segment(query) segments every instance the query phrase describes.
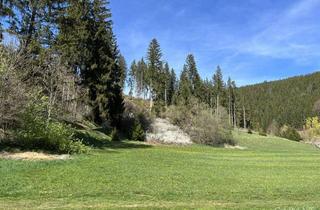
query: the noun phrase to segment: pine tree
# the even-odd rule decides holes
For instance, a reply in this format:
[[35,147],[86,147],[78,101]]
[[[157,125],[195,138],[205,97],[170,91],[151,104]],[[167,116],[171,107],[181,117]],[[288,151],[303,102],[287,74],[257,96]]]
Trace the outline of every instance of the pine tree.
[[147,65],[144,60],[143,58],[138,62],[136,71],[135,75],[136,79],[136,85],[137,95],[142,96],[140,95],[144,95],[145,98],[146,82],[147,82],[146,79]]
[[161,88],[159,78],[160,75],[162,70],[162,55],[159,43],[156,39],[153,39],[150,44],[148,50],[147,57],[148,71],[147,75],[148,81],[148,85],[150,88],[150,109],[152,109],[153,105],[153,100],[159,100],[159,95],[161,95]]
[[184,104],[188,104],[189,100],[192,95],[192,85],[189,79],[189,76],[188,71],[186,66],[184,64],[184,67],[180,77],[178,97],[178,100],[182,102]]
[[215,101],[216,107],[216,114],[219,115],[219,107],[221,104],[221,99],[223,95],[224,89],[224,85],[222,72],[220,68],[220,66],[218,66],[216,71],[213,77],[214,94],[216,98],[216,103]]
[[231,103],[233,116],[232,118],[232,122],[235,129],[237,126],[237,100],[236,89],[237,89],[235,81],[232,81],[231,85],[233,93],[232,91],[232,100],[231,98],[232,102]]
[[128,77],[128,81],[127,81],[129,89],[129,96],[132,97],[133,95],[134,88],[135,82],[135,76],[137,69],[137,65],[135,60],[134,60],[131,65],[130,69],[129,70]]
[[176,75],[174,69],[171,69],[171,71],[169,79],[168,93],[167,95],[168,99],[168,103],[170,106],[173,102],[173,98],[176,92],[177,88],[177,80]]
[[162,85],[164,90],[163,93],[164,91],[164,96],[165,106],[167,107],[169,103],[169,91],[171,79],[170,68],[168,63],[166,62],[164,67],[162,75],[163,75],[162,78],[164,84]]
[[190,53],[187,57],[186,62],[186,67],[188,72],[190,83],[191,81],[192,93],[193,95],[199,98],[201,95],[201,79],[199,74],[197,68],[194,56],[191,54]]
[[121,83],[121,87],[123,88],[125,87],[125,83],[127,75],[127,72],[128,70],[126,61],[123,55],[120,54],[119,57],[119,65],[121,72],[121,79],[120,77]]
[[232,81],[230,77],[229,76],[227,83],[228,99],[228,118],[230,126],[232,123],[232,115],[231,117],[232,113],[232,98],[233,92]]
[[80,1],[70,0],[65,15],[61,18],[59,27],[60,31],[57,47],[68,64],[74,68],[75,72],[79,73],[82,79],[82,84],[89,89],[89,103],[92,108],[92,117],[95,122],[100,124],[106,120],[109,120],[112,126],[119,126],[123,109],[122,83],[123,73],[120,66],[120,57],[115,38],[112,31],[111,12],[107,7],[109,2],[105,0],[96,0],[92,2],[88,0],[84,0]]

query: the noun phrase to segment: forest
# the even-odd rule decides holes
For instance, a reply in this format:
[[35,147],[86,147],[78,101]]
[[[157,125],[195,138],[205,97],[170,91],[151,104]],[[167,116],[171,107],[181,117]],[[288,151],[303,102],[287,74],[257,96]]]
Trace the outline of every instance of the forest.
[[247,111],[247,118],[251,125],[255,129],[263,129],[266,131],[273,121],[280,125],[284,125],[286,124],[294,127],[294,128],[302,130],[308,117],[319,116],[320,106],[319,108],[320,91],[319,78],[320,80],[320,75],[318,72],[309,75],[301,76],[285,79],[279,81],[267,82],[260,84],[242,87],[238,89],[239,99]]

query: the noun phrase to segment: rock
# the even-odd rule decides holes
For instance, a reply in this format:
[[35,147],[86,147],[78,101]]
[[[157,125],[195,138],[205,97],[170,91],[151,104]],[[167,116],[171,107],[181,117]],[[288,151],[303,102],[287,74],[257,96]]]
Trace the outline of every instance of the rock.
[[190,136],[183,131],[177,126],[171,124],[168,120],[164,119],[157,118],[152,124],[151,126],[153,131],[149,133],[148,132],[146,136],[147,142],[154,142],[168,144],[174,144],[187,145],[192,144],[192,142]]

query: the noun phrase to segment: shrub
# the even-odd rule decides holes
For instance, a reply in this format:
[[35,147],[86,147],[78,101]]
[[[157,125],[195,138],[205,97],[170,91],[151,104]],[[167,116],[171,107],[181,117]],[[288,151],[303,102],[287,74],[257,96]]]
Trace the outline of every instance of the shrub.
[[61,153],[84,153],[88,151],[88,148],[78,139],[74,138],[74,129],[64,123],[47,121],[43,114],[44,108],[42,103],[38,103],[27,106],[26,111],[22,115],[23,123],[16,133],[17,145],[23,148],[28,149],[38,149]]
[[280,137],[281,137],[291,140],[296,141],[300,141],[301,139],[301,137],[299,133],[293,128],[289,126],[283,126],[280,131]]
[[145,141],[145,133],[140,122],[138,121],[136,121],[132,130],[132,134],[131,136],[132,140],[137,141]]
[[120,139],[118,131],[116,128],[114,128],[111,133],[111,137],[112,141],[120,141]]
[[270,125],[269,125],[267,129],[267,133],[271,135],[278,136],[279,134],[279,125],[277,121],[275,120],[274,119]]
[[[142,101],[134,100],[136,101],[128,100],[128,98],[125,102],[125,111],[123,115],[123,119],[121,123],[122,132],[129,138],[133,140],[144,141],[145,139],[145,131],[149,130],[152,122],[152,117],[148,109],[145,105],[140,103]],[[141,133],[134,138],[133,137],[133,133],[137,133]]]
[[262,136],[267,136],[267,133],[263,131],[259,131],[259,135]]
[[190,100],[188,105],[170,106],[166,114],[172,123],[178,126],[191,136],[192,141],[196,143],[209,145],[216,146],[226,144],[234,145],[235,143],[232,137],[231,129],[227,122],[228,117],[224,109],[220,108],[220,113],[218,116],[212,113],[212,110],[208,108],[205,104],[199,103],[199,101],[194,98]]
[[259,129],[259,132],[258,132],[260,136],[267,136],[267,134],[263,129]]
[[320,121],[318,117],[313,117],[311,118],[307,118],[305,127],[307,131],[308,135],[309,140],[310,139],[313,139],[315,137],[319,137],[320,135]]

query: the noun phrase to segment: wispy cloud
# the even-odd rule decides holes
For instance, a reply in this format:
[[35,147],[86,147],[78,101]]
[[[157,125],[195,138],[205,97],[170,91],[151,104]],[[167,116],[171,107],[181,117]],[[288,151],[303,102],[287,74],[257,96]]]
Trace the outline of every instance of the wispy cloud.
[[320,52],[316,49],[320,46],[319,39],[313,36],[320,36],[320,25],[314,23],[313,18],[315,13],[318,13],[320,6],[320,0],[303,0],[290,7],[281,14],[277,15],[272,19],[270,21],[264,30],[256,34],[247,42],[242,45],[240,45],[238,51],[257,55],[268,56],[278,58],[290,58],[303,61],[308,57],[319,56]]

